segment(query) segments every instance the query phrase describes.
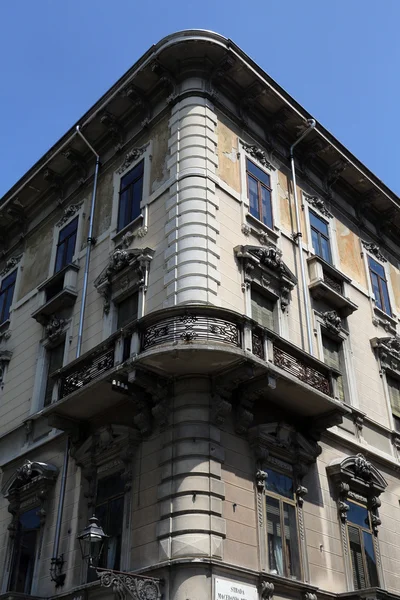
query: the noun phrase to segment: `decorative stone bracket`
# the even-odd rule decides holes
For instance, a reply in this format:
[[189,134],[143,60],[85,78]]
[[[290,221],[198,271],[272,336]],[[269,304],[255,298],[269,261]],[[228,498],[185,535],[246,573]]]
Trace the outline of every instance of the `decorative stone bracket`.
[[276,297],[280,299],[281,309],[285,312],[290,300],[290,292],[297,283],[297,279],[284,262],[282,258],[282,253],[275,245],[269,244],[263,247],[255,246],[238,246],[234,248],[235,255],[242,265],[244,273],[244,285],[249,286],[254,282],[265,288]]
[[328,218],[332,218],[333,216],[331,212],[326,208],[325,203],[322,199],[316,196],[312,196],[307,194],[303,192],[304,197],[310,205],[316,209],[323,215]]
[[327,311],[322,314],[323,323],[326,328],[336,334],[340,333],[342,329],[342,322],[341,318],[335,310]]
[[371,254],[376,258],[381,261],[383,262],[387,262],[386,258],[382,254],[378,245],[374,243],[370,243],[365,241],[362,241],[362,246]]

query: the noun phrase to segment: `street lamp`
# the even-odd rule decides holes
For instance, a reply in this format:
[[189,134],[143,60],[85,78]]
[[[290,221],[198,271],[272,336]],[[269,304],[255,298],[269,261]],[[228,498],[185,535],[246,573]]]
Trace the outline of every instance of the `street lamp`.
[[93,515],[89,520],[89,523],[77,538],[79,542],[83,560],[87,559],[90,567],[94,566],[100,557],[103,549],[104,543],[109,537],[104,532],[97,518]]

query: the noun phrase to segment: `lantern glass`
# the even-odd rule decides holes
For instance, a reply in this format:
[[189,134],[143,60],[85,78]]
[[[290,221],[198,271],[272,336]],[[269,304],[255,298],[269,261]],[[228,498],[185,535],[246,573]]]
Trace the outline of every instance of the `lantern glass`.
[[78,537],[83,560],[87,559],[90,566],[97,562],[102,552],[105,540],[109,537],[104,532],[97,518],[93,515],[89,520],[89,524]]

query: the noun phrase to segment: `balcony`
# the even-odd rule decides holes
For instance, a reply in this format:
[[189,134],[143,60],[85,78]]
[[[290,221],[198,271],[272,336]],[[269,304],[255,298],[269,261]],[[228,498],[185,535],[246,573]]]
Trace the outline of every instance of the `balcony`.
[[32,315],[33,318],[45,326],[50,316],[63,309],[71,306],[75,303],[77,296],[77,279],[79,267],[71,263],[54,275],[48,279],[38,287],[39,295],[39,307]]
[[[174,377],[204,374],[212,377],[218,386],[227,381],[232,393],[239,385],[241,393],[256,393],[260,400],[274,403],[300,417],[323,420],[328,427],[349,411],[335,396],[335,379],[340,374],[274,333],[257,325],[251,320],[237,313],[210,306],[183,306],[153,313],[116,332],[104,342],[52,375],[56,383],[55,401],[41,413],[75,421],[89,420],[106,411],[114,411],[116,407],[131,402],[132,396],[140,399],[156,385],[166,388],[167,381]],[[239,372],[244,372],[245,376],[240,379]],[[60,427],[53,419],[53,426]]]
[[310,293],[315,300],[324,299],[328,305],[337,310],[338,314],[342,317],[348,317],[359,307],[346,296],[347,290],[347,286],[352,280],[346,276],[318,256],[313,256],[307,259],[309,270],[310,281],[309,286]]

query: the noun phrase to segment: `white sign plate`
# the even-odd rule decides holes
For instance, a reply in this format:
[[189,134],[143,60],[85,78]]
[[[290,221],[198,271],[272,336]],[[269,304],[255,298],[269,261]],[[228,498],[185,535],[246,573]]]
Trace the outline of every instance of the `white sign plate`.
[[218,578],[215,578],[214,595],[214,600],[258,600],[258,592],[256,586],[246,584],[236,581]]

